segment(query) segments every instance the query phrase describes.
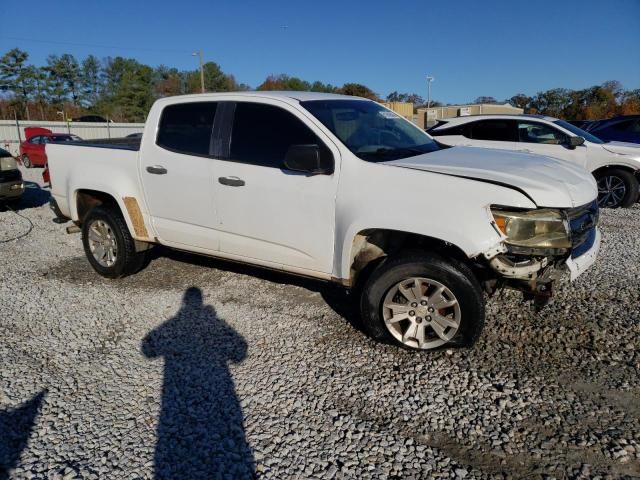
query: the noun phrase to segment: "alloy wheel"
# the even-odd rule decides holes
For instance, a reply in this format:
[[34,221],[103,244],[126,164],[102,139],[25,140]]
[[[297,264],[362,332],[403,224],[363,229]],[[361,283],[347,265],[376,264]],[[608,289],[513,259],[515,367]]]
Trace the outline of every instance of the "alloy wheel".
[[388,292],[384,298],[382,308],[385,325],[394,338],[409,347],[420,349],[433,349],[448,343],[456,334],[460,328],[461,312],[459,302],[451,290],[441,283],[431,279],[419,277],[413,277],[397,283]]
[[88,232],[88,240],[90,250],[95,260],[103,267],[110,267],[114,265],[117,259],[118,249],[115,235],[108,223],[102,220],[96,220],[89,225]]
[[621,205],[626,194],[627,190],[625,183],[620,177],[611,175],[601,177],[597,182],[598,188],[598,203],[601,208],[613,208]]

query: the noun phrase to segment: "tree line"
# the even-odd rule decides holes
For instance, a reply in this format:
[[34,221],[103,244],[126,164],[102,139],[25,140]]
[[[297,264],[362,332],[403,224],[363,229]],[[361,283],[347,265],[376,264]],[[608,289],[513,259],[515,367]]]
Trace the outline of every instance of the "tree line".
[[[0,119],[14,118],[32,120],[58,120],[63,116],[71,118],[90,113],[98,114],[118,122],[143,122],[154,99],[168,96],[200,92],[200,70],[181,70],[163,65],[152,67],[134,59],[117,56],[100,59],[93,54],[79,60],[71,54],[49,55],[44,65],[38,66],[30,64],[28,52],[15,47],[0,57]],[[538,93],[531,97],[520,93],[504,101],[525,109],[529,113],[538,113],[570,119],[584,119],[603,118],[619,114],[640,113],[640,89],[626,91],[618,81],[609,81],[601,85],[579,90],[557,88]],[[417,94],[392,92],[383,99],[369,87],[360,83],[348,83],[338,86],[316,81],[312,82],[284,74],[268,76],[255,90],[293,90],[338,93],[394,102],[412,102],[416,107],[425,106],[425,99]],[[238,82],[233,75],[226,73],[214,62],[208,62],[203,65],[205,91],[212,92],[251,90],[250,86]],[[474,103],[499,103],[492,97],[477,97]],[[440,102],[432,100],[430,106],[441,106]]]

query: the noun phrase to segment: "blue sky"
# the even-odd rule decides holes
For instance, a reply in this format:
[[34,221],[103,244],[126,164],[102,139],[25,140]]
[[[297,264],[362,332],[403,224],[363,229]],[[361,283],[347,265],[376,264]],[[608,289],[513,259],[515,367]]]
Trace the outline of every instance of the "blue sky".
[[640,88],[640,0],[540,0],[530,2],[500,0],[406,1],[402,0],[336,1],[230,1],[156,0],[152,2],[113,0],[99,2],[66,0],[55,3],[33,0],[28,3],[4,0],[0,4],[0,53],[17,46],[30,52],[32,63],[43,64],[48,54],[69,52],[81,58],[92,52],[100,57],[122,55],[152,65],[164,64],[182,69],[196,68],[197,60],[189,54],[195,49],[203,49],[206,60],[214,60],[239,81],[255,87],[269,74],[283,73],[339,85],[348,82],[362,82],[384,97],[391,91],[414,92],[426,97],[426,74],[435,76],[432,98],[450,103],[471,101],[482,94],[503,99],[520,92],[528,94],[555,87],[582,88],[616,78],[627,88]]

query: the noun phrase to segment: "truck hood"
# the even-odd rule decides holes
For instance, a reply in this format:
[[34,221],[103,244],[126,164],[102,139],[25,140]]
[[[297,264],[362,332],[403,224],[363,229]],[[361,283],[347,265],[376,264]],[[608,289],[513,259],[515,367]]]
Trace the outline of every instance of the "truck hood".
[[502,185],[516,189],[527,195],[540,207],[569,208],[583,205],[593,201],[597,196],[597,187],[593,176],[585,170],[568,162],[538,155],[504,150],[467,147],[454,147],[408,158],[384,162],[388,165],[462,177]]
[[640,145],[632,143],[611,141],[602,145],[602,148],[610,152],[622,155],[627,155],[635,158],[640,160]]

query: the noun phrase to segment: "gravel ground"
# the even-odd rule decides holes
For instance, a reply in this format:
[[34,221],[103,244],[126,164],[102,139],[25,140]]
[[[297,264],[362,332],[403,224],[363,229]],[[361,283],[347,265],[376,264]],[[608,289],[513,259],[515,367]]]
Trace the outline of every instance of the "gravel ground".
[[[341,292],[318,284],[286,277],[189,255],[163,252],[139,275],[112,282],[95,275],[83,255],[79,235],[67,235],[44,204],[49,193],[30,183],[22,219],[9,211],[0,212],[0,241],[32,230],[26,237],[0,244],[0,478],[249,478],[255,473],[262,478],[640,478],[640,235],[640,208],[602,212],[603,247],[597,265],[572,285],[561,284],[551,305],[537,315],[510,292],[488,300],[487,326],[480,342],[472,350],[450,350],[418,355],[369,341],[354,325]],[[37,181],[42,170],[26,170],[26,178]]]

